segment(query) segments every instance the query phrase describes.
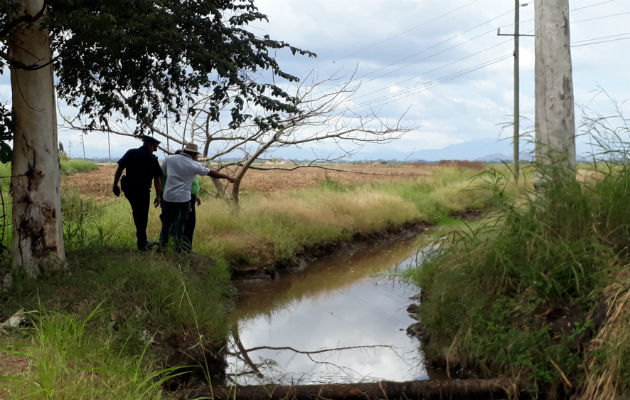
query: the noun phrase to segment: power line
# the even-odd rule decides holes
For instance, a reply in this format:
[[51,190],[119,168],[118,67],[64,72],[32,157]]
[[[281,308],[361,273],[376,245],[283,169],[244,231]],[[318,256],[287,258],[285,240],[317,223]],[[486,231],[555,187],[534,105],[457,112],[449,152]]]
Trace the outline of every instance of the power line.
[[620,13],[612,14],[604,16],[589,18],[581,20],[573,21],[571,21],[571,24],[579,23],[584,22],[588,22],[596,20],[606,19],[618,16],[626,15],[630,14],[630,12],[622,12]]
[[413,26],[400,33],[393,35],[379,41],[364,45],[356,49],[347,55],[353,55],[359,52],[364,49],[379,45],[386,42],[398,37],[402,36],[420,27],[426,26],[426,25],[436,21],[445,17],[457,11],[459,11],[480,1],[481,0],[474,0],[468,3],[454,8],[444,13],[423,22],[419,24]]
[[[454,35],[435,44],[425,48],[417,52],[413,53],[387,65],[386,66],[375,70],[365,74],[357,79],[362,79],[389,67],[417,56],[431,49],[458,38],[462,35],[471,32],[478,28],[488,24],[512,12],[510,10],[474,26],[463,32],[459,32]],[[425,60],[436,55],[441,54],[446,51],[478,38],[490,32],[494,32],[494,27],[493,29],[482,33],[483,34],[478,35],[463,42],[458,43],[448,48],[433,54],[423,60]],[[402,67],[386,73],[378,75],[380,77],[397,71],[406,67]],[[369,79],[374,80],[375,78]]]
[[435,87],[458,78],[462,76],[490,66],[512,57],[512,55],[507,55],[458,71],[443,76],[434,80],[427,81],[421,85],[394,94],[373,99],[356,105],[355,109],[363,110],[365,107],[381,103],[379,106],[383,106],[401,98],[407,97]]
[[601,2],[588,5],[572,9],[570,9],[570,11],[571,13],[585,9],[586,9],[598,6],[604,4],[614,2],[614,0],[608,0],[604,1],[601,1]]
[[[419,75],[426,75],[430,73],[458,63],[465,60],[478,55],[492,49],[502,46],[511,41],[511,39],[500,42],[499,43],[473,53],[466,56],[450,62],[445,64],[442,64],[434,68],[419,73]],[[398,85],[409,81],[415,79],[415,75],[414,77],[409,78],[393,83],[393,85]],[[382,90],[375,90],[357,97],[359,98],[363,98],[368,96],[374,93],[380,92]]]
[[[630,38],[630,34],[625,34],[627,35],[626,37],[622,37],[615,39],[604,40],[596,41],[592,41],[584,40],[586,41],[577,42],[576,44],[572,44],[571,47],[579,47],[592,45],[597,44],[612,42],[620,41],[625,40],[629,40]],[[594,40],[596,39],[591,39]]]
[[[487,67],[491,66],[511,57],[511,55],[506,55],[495,59],[487,61],[477,65],[448,74],[434,80],[430,80],[418,86],[401,91],[397,93],[386,96],[379,97],[359,103],[353,109],[358,113],[370,106],[379,107],[389,104],[396,100],[414,95],[451,81],[468,74]],[[624,34],[611,35],[594,38],[578,42],[570,47],[577,47],[617,41],[626,40],[630,40],[630,33],[622,33]]]

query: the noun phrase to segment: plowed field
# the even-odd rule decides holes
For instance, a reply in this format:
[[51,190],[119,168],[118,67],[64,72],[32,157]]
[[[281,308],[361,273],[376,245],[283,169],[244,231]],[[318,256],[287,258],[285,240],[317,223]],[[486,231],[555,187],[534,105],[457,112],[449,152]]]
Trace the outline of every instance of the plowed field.
[[[445,164],[427,164],[418,163],[397,165],[381,164],[352,164],[328,165],[324,167],[305,167],[290,171],[285,171],[276,169],[268,170],[257,170],[253,169],[247,172],[241,184],[241,191],[260,191],[267,192],[315,186],[327,178],[340,183],[351,184],[381,181],[403,180],[413,178],[430,176],[436,168]],[[112,196],[111,189],[116,166],[100,165],[98,170],[85,173],[77,173],[63,178],[62,187],[76,189],[81,193],[91,197],[106,198]],[[458,163],[469,167],[480,168],[484,165],[480,163]],[[283,165],[267,165],[263,168],[291,168]]]

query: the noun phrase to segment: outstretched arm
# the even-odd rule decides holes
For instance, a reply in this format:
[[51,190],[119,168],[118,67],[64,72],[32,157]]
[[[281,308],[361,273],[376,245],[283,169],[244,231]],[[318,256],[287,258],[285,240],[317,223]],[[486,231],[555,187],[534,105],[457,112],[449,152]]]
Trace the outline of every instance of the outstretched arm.
[[209,174],[207,175],[213,178],[225,179],[232,183],[235,182],[235,178],[234,178],[230,176],[214,170],[210,170]]

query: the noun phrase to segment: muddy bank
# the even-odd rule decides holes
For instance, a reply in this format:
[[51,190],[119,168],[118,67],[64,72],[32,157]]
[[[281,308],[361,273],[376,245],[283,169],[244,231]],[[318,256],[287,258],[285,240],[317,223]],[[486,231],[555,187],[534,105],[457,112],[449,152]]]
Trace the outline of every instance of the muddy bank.
[[279,260],[271,265],[258,264],[252,265],[232,266],[231,271],[233,279],[242,280],[268,280],[276,278],[280,274],[294,272],[302,270],[315,261],[328,257],[334,257],[353,253],[372,246],[386,244],[412,238],[428,230],[432,225],[424,221],[412,221],[401,226],[389,227],[384,230],[367,234],[359,233],[354,234],[349,240],[323,243],[308,247],[292,257],[287,259]]

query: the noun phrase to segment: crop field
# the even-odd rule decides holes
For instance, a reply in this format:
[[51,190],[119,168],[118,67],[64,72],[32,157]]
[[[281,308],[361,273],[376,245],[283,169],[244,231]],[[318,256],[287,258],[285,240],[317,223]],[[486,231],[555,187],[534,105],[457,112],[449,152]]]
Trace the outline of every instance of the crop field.
[[[315,186],[328,179],[343,184],[357,184],[373,182],[404,180],[426,177],[430,177],[438,167],[451,166],[457,166],[481,170],[485,165],[481,163],[456,161],[458,162],[442,162],[434,164],[417,163],[401,164],[382,164],[376,163],[327,165],[312,167],[303,167],[288,171],[292,166],[277,164],[269,164],[256,166],[263,169],[252,169],[245,174],[240,189],[245,192],[261,192],[268,193],[282,190],[304,188]],[[116,168],[115,164],[109,165],[100,165],[97,170],[85,173],[68,175],[63,178],[62,186],[66,188],[75,189],[81,193],[90,197],[104,199],[111,196],[111,187]],[[229,174],[235,173],[227,169]]]

